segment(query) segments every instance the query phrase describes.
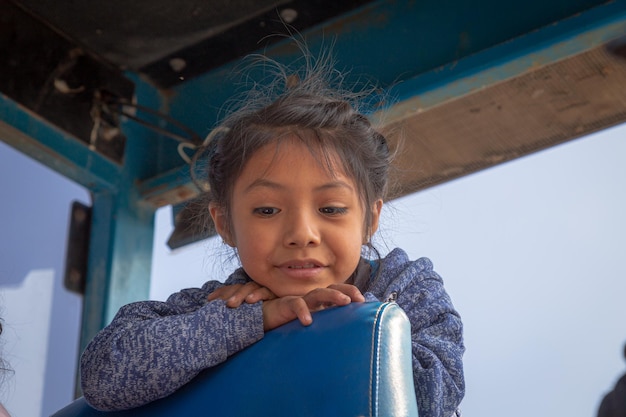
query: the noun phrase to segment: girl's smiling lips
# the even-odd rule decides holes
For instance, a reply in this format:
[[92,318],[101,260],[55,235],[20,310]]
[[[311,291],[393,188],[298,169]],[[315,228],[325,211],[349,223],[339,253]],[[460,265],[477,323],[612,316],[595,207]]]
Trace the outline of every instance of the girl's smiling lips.
[[314,260],[294,260],[285,262],[279,265],[278,266],[282,273],[289,277],[297,279],[308,279],[316,277],[326,267],[321,263]]

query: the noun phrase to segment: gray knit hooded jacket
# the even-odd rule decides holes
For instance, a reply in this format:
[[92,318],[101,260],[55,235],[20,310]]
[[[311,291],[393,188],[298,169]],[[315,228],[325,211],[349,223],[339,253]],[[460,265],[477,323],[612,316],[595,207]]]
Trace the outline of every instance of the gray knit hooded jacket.
[[[262,302],[229,309],[222,300],[207,301],[207,296],[220,286],[247,282],[251,279],[239,268],[225,282],[209,281],[200,288],[186,289],[172,295],[165,302],[149,301],[132,303],[121,308],[111,323],[97,334],[82,354],[80,368],[83,394],[88,403],[99,410],[116,410],[133,408],[169,395],[196,376],[202,370],[219,364],[235,353],[263,338]],[[464,350],[461,320],[444,288],[442,278],[433,270],[432,263],[426,257],[411,262],[404,251],[396,249],[379,261],[363,261],[351,281],[365,294],[366,301],[395,301],[410,318],[412,336],[413,370],[418,408],[421,417],[449,417],[454,414],[463,397],[465,388],[462,361]]]

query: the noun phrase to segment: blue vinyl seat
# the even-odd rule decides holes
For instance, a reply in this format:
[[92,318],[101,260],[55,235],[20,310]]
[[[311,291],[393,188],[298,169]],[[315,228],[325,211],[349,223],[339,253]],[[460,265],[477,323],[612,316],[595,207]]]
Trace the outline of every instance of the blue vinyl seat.
[[295,321],[268,332],[262,340],[234,355],[222,364],[204,371],[172,395],[135,409],[117,412],[100,412],[90,407],[82,397],[55,413],[52,417],[87,417],[234,416],[340,416],[344,417],[373,416],[418,417],[412,373],[412,360],[409,322],[405,314],[395,303],[368,303],[354,303],[347,306],[328,309],[315,313],[312,326],[305,327]]

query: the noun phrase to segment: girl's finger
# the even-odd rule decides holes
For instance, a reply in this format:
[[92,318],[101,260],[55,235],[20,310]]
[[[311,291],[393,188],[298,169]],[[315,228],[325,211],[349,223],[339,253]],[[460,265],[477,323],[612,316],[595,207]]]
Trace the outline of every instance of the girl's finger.
[[207,296],[207,301],[211,301],[219,299],[226,300],[232,296],[242,284],[235,284],[233,285],[229,285],[218,288]]
[[337,290],[350,297],[352,302],[364,302],[365,298],[361,292],[356,286],[349,284],[332,284],[328,288]]
[[244,298],[247,303],[253,304],[259,301],[265,301],[270,300],[276,298],[276,297],[268,288],[264,287],[260,287],[249,294]]
[[340,306],[348,304],[351,302],[351,298],[347,295],[335,289],[329,288],[319,288],[310,292],[303,297],[304,300],[311,311],[316,311],[331,306]]
[[248,295],[261,288],[256,282],[252,281],[240,286],[226,301],[226,306],[233,308],[239,307],[244,301]]
[[312,318],[311,313],[307,304],[302,298],[298,297],[290,300],[290,304],[292,308],[292,312],[296,315],[301,324],[305,326],[309,326],[312,322]]

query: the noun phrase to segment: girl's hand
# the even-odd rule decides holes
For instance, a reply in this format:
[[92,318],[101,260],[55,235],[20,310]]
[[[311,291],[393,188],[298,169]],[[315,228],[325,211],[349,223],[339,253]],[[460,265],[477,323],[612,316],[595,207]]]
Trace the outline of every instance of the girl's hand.
[[352,302],[362,302],[365,300],[362,294],[355,286],[348,284],[336,284],[328,287],[315,289],[303,296],[287,296],[266,301],[263,304],[263,310],[264,330],[268,331],[297,318],[303,325],[307,326],[312,323],[312,312],[319,311],[332,306],[341,306],[346,305]]
[[273,300],[276,296],[267,288],[261,286],[255,282],[252,281],[245,284],[236,284],[223,286],[217,289],[207,296],[207,300],[212,301],[218,299],[225,300],[228,307],[235,308],[240,306],[244,302],[251,304],[261,301]]

